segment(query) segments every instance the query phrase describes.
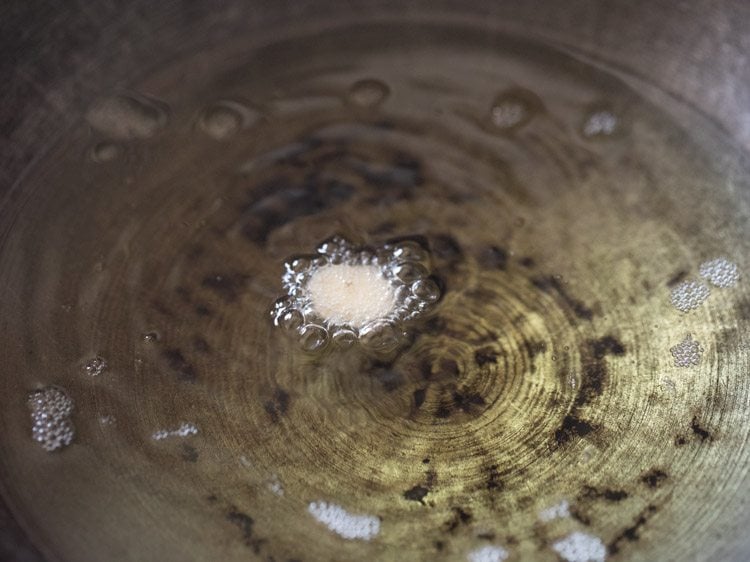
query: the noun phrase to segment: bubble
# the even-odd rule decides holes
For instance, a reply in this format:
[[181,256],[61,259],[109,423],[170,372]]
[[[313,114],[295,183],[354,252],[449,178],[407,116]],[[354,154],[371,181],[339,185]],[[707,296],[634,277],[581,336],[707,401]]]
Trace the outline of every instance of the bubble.
[[333,332],[332,336],[332,340],[337,346],[342,347],[347,347],[351,345],[358,340],[358,333],[352,329],[344,328],[340,328]]
[[301,328],[304,322],[304,316],[299,310],[293,309],[288,310],[284,310],[282,314],[278,317],[277,325],[286,330],[292,331]]
[[727,288],[736,284],[739,279],[739,273],[738,266],[724,257],[720,257],[709,261],[703,262],[700,266],[699,270],[700,276],[706,279],[712,284],[717,287],[723,288]]
[[693,337],[689,333],[679,344],[671,348],[670,351],[674,359],[674,365],[677,367],[684,367],[695,366],[700,364],[701,357],[703,350],[699,343],[691,338]]
[[32,438],[41,445],[44,450],[51,452],[71,444],[75,436],[75,429],[70,418],[74,409],[74,403],[65,390],[56,386],[50,386],[30,393],[27,399],[27,404],[31,410],[32,428]]
[[381,81],[374,79],[364,79],[354,83],[350,88],[348,94],[348,99],[351,104],[359,107],[372,108],[381,105],[390,93],[389,87]]
[[530,91],[516,88],[501,93],[495,99],[490,107],[489,118],[490,122],[495,129],[502,132],[509,132],[517,129],[528,123],[536,112],[541,108],[541,102],[537,96]]
[[160,336],[158,332],[152,331],[143,335],[143,341],[147,343],[155,343],[159,341],[160,340]]
[[258,115],[255,111],[240,103],[227,100],[222,100],[205,109],[201,114],[199,118],[198,125],[201,130],[209,136],[216,140],[224,140],[230,138],[242,129],[250,126],[258,120]]
[[395,268],[392,269],[393,273],[398,279],[404,283],[411,283],[424,278],[428,275],[427,270],[419,264],[408,262],[397,264]]
[[99,356],[95,356],[87,361],[84,365],[84,370],[88,375],[93,376],[99,376],[107,369],[108,365],[105,359]]
[[412,241],[403,241],[392,247],[392,256],[397,260],[403,262],[424,262],[427,258],[427,253],[423,247],[419,243]]
[[672,289],[671,294],[671,302],[676,309],[682,312],[687,312],[697,308],[708,298],[710,291],[708,287],[700,282],[692,281],[685,281]]
[[375,322],[366,326],[360,330],[360,340],[363,346],[371,350],[385,354],[390,353],[398,348],[401,342],[397,328],[392,324],[388,322]]
[[95,130],[112,138],[120,140],[127,140],[146,139],[154,136],[166,126],[168,119],[167,106],[163,102],[138,94],[123,94],[100,100],[94,103],[87,112],[85,116],[86,120]]
[[592,112],[585,118],[582,129],[582,132],[585,137],[603,137],[610,136],[615,133],[619,125],[618,117],[608,109],[600,109]]
[[302,347],[305,351],[312,352],[318,351],[324,349],[328,343],[328,332],[324,327],[315,325],[306,325],[301,328],[300,332],[300,342]]
[[434,281],[430,279],[419,279],[413,283],[412,288],[414,295],[420,299],[429,303],[432,303],[438,300],[440,296],[440,289]]
[[103,163],[113,161],[121,155],[122,149],[116,144],[108,142],[101,142],[92,147],[89,154],[91,160],[98,163]]

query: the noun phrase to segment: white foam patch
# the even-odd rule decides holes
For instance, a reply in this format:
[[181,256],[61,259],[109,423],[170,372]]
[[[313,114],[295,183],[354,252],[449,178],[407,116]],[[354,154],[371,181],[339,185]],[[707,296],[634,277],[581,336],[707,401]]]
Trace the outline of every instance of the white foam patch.
[[613,113],[603,110],[591,114],[584,125],[583,131],[584,135],[588,137],[600,135],[608,136],[614,133],[618,125],[618,119]]
[[555,505],[545,509],[539,512],[539,520],[543,522],[548,522],[560,518],[565,518],[570,516],[569,507],[569,503],[567,500],[563,500]]
[[598,537],[577,531],[553,543],[552,547],[562,558],[568,562],[603,562],[606,557],[606,548],[602,541]]
[[182,423],[177,429],[171,430],[166,430],[164,429],[158,430],[152,434],[152,439],[157,441],[166,439],[172,437],[186,437],[190,435],[194,435],[199,432],[197,427],[191,423]]
[[343,538],[348,539],[370,540],[379,534],[380,528],[380,518],[371,515],[351,514],[341,506],[323,501],[318,501],[308,504],[308,512],[319,522],[323,524],[330,530]]
[[471,562],[503,562],[509,555],[508,551],[504,548],[499,546],[485,546],[469,552],[467,559]]
[[700,265],[699,272],[701,276],[706,279],[715,286],[722,288],[727,288],[736,284],[739,279],[739,273],[738,266],[724,257],[714,259],[704,262]]
[[274,474],[271,479],[268,483],[268,488],[271,492],[280,497],[284,496],[284,489],[282,484],[277,475]]
[[691,335],[689,333],[679,344],[671,348],[670,351],[674,359],[674,365],[677,367],[686,367],[699,365],[703,351],[703,350],[698,341],[693,340]]
[[697,308],[708,298],[710,291],[708,287],[702,283],[695,281],[686,281],[673,288],[671,292],[671,302],[675,308],[683,312],[687,312]]

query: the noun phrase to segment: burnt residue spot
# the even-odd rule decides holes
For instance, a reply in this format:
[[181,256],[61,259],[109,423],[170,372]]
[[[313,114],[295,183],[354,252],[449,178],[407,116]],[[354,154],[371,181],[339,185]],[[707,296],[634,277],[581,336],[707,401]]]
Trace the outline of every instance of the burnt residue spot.
[[450,265],[454,265],[463,260],[464,254],[462,248],[454,237],[448,234],[438,234],[431,237],[431,248],[434,257],[441,261],[446,262]]
[[421,485],[416,485],[403,493],[403,496],[406,500],[418,502],[425,506],[424,500],[425,496],[429,493],[429,489]]
[[608,335],[588,342],[592,356],[596,359],[601,359],[608,355],[621,356],[625,354],[625,348],[619,340],[613,336]]
[[174,371],[180,380],[187,382],[194,382],[197,378],[197,374],[192,364],[186,360],[184,356],[180,350],[176,348],[170,348],[162,351],[162,355],[170,369]]
[[490,491],[501,491],[504,487],[497,465],[491,465],[486,472],[486,489]]
[[274,393],[272,398],[264,403],[264,409],[269,415],[273,423],[278,423],[280,419],[288,410],[290,398],[288,393],[281,388],[277,388]]
[[323,179],[317,171],[309,174],[302,180],[285,177],[278,177],[249,190],[249,199],[240,209],[243,224],[242,233],[249,240],[255,243],[265,243],[272,232],[299,218],[316,214],[333,207],[351,198],[355,191],[354,186],[334,179]]
[[532,279],[531,281],[534,286],[545,293],[556,295],[562,300],[565,305],[569,307],[575,316],[581,319],[590,321],[593,317],[593,313],[592,309],[588,307],[581,301],[569,295],[562,283],[556,276],[541,276]]
[[558,445],[564,445],[576,437],[583,437],[595,431],[595,427],[590,423],[575,416],[575,415],[570,414],[565,416],[561,425],[555,432],[555,440]]
[[570,507],[570,511],[571,517],[583,525],[587,526],[591,526],[591,520],[589,516],[583,511],[579,505],[574,505]]
[[607,355],[622,356],[626,351],[624,345],[614,336],[608,335],[597,339],[588,340],[581,349],[582,375],[581,386],[574,402],[576,408],[583,406],[602,394],[608,373],[607,365],[604,359]]
[[458,364],[455,360],[449,359],[441,359],[437,364],[436,374],[443,378],[458,378],[460,374],[460,369]]
[[688,274],[688,270],[682,269],[673,274],[670,278],[666,283],[668,287],[673,287],[685,280]]
[[700,425],[700,422],[697,416],[694,416],[691,422],[691,426],[690,428],[694,435],[696,435],[700,440],[704,441],[711,440],[712,438],[711,434],[704,428]]
[[485,532],[483,533],[479,533],[477,536],[478,539],[483,540],[491,541],[495,540],[496,536],[494,532]]
[[438,407],[435,412],[435,416],[439,418],[447,418],[459,411],[468,414],[476,414],[479,409],[487,404],[484,399],[480,394],[474,392],[470,392],[454,389],[449,391],[450,395],[443,395]]
[[451,516],[443,525],[443,530],[448,533],[451,533],[461,526],[470,524],[473,518],[472,512],[468,508],[458,507],[453,507]]
[[668,477],[667,473],[657,468],[654,468],[642,475],[641,480],[646,485],[651,488],[658,488]]
[[253,542],[253,530],[254,520],[249,516],[244,513],[238,511],[233,507],[226,515],[227,520],[239,528],[246,545],[251,545]]
[[426,395],[426,391],[425,387],[420,389],[416,389],[413,393],[414,405],[417,409],[421,407],[425,400]]
[[523,257],[519,260],[519,264],[525,268],[529,269],[534,268],[536,264],[534,259],[530,257]]
[[488,364],[496,364],[498,355],[492,348],[487,347],[485,348],[479,349],[476,351],[474,356],[476,364],[481,367]]
[[220,274],[214,273],[205,276],[201,282],[201,286],[210,290],[226,302],[234,302],[247,281],[248,277],[240,274]]
[[198,352],[205,354],[210,353],[210,347],[206,339],[201,336],[197,335],[193,337],[193,349]]
[[428,469],[425,474],[425,484],[428,489],[432,489],[437,481],[437,472],[432,469]]
[[443,550],[445,546],[445,543],[442,541],[436,541],[432,544],[434,544],[434,548],[439,552]]
[[199,316],[204,317],[209,317],[213,315],[213,311],[207,306],[202,304],[197,304],[194,308],[195,313]]
[[608,547],[610,554],[615,554],[619,552],[622,541],[635,542],[640,538],[640,532],[643,526],[645,526],[649,519],[657,510],[656,506],[650,504],[636,519],[633,524],[625,529],[611,541]]
[[619,502],[629,497],[629,495],[626,491],[622,490],[607,489],[609,488],[600,489],[590,486],[584,486],[578,497],[579,501],[603,499],[610,502]]
[[185,462],[196,463],[199,457],[199,454],[196,449],[187,443],[183,443],[182,446],[181,457]]
[[422,458],[422,463],[425,464],[429,464],[430,462],[430,458],[424,458],[423,460]]
[[686,444],[687,443],[687,439],[683,436],[677,436],[674,442],[676,447],[677,446],[682,446]]
[[547,346],[546,342],[540,341],[528,341],[524,340],[523,344],[530,359],[534,360],[533,359],[547,350]]
[[507,267],[508,258],[508,254],[505,249],[495,246],[489,246],[480,252],[478,259],[479,264],[486,269],[505,271]]

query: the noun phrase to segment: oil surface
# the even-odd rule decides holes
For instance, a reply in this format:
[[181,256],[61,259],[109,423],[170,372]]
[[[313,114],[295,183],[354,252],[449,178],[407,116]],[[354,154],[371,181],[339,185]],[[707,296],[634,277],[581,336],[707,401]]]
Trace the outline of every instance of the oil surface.
[[[384,25],[293,38],[256,49],[241,39],[203,56],[201,66],[188,56],[120,91],[104,92],[81,117],[80,124],[29,173],[16,200],[1,211],[3,224],[13,224],[0,253],[4,358],[0,380],[0,473],[10,500],[40,543],[62,560],[209,560],[502,560],[707,559],[741,537],[736,521],[746,521],[750,292],[746,279],[750,190],[739,153],[698,114],[676,120],[613,76],[547,48],[475,29]],[[386,361],[355,350],[308,353],[274,327],[268,311],[283,292],[284,263],[337,233],[373,247],[415,239],[429,252],[441,299],[417,324],[408,345]],[[25,402],[29,393],[52,385],[64,387],[74,401],[75,442],[50,454],[35,446]]]

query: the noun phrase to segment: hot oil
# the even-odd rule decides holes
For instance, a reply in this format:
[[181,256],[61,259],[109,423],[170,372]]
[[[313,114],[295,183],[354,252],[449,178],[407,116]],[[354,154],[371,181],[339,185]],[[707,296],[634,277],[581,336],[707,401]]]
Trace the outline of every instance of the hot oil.
[[[715,384],[720,378],[728,395],[743,388],[731,361],[715,356],[719,336],[726,350],[741,349],[749,293],[740,272],[749,251],[747,174],[737,150],[698,114],[653,105],[615,77],[548,48],[476,29],[383,25],[324,32],[257,47],[246,37],[203,54],[199,65],[189,56],[122,90],[106,92],[83,111],[80,124],[27,175],[19,202],[4,212],[15,220],[0,257],[4,295],[0,315],[15,327],[6,365],[24,378],[2,380],[7,401],[51,384],[62,384],[75,400],[76,441],[49,461],[34,455],[27,419],[11,408],[4,413],[7,480],[26,516],[47,529],[54,549],[75,560],[83,548],[66,526],[98,529],[95,547],[102,553],[114,534],[146,553],[162,547],[210,560],[217,535],[233,544],[222,556],[240,559],[248,550],[276,559],[446,559],[589,555],[598,560],[630,548],[651,559],[679,550],[679,538],[693,532],[685,512],[709,498],[724,497],[721,511],[731,514],[732,500],[688,470],[672,474],[687,447],[712,446],[710,466],[732,464],[743,416],[740,402],[716,403]],[[405,321],[408,335],[396,352],[383,358],[356,347],[301,347],[274,326],[268,311],[284,293],[284,265],[338,233],[372,249],[409,240],[428,253],[440,302]],[[105,519],[97,502],[60,502],[43,506],[34,499],[62,489],[72,497],[96,496],[104,486],[113,498]],[[658,516],[669,542],[627,529]],[[689,334],[714,360],[672,352]],[[81,376],[80,357],[95,357],[106,366],[106,376]],[[563,500],[575,507],[551,520],[537,516]],[[650,470],[666,475],[650,487],[641,475]],[[602,487],[623,491],[600,497],[585,491]],[[266,492],[272,478],[284,495]],[[146,503],[154,521],[138,514]],[[104,415],[118,423],[98,427]]]

